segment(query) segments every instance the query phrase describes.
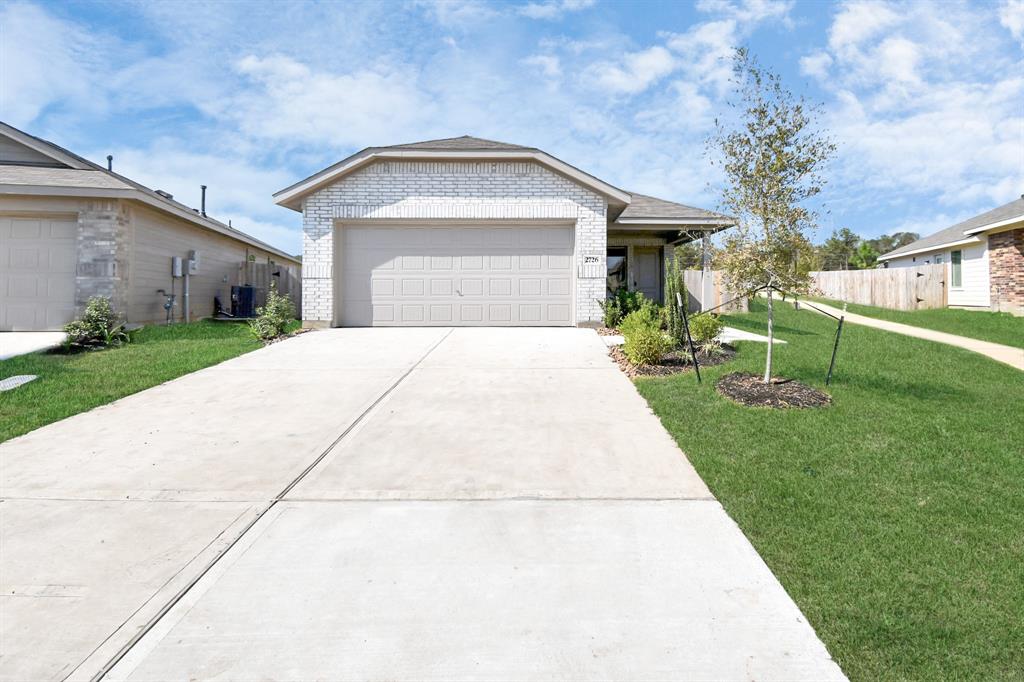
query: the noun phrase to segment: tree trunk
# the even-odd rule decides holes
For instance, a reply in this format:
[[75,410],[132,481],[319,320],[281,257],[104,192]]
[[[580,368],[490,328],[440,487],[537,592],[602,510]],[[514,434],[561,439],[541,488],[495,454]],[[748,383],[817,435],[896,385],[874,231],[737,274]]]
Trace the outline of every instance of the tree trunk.
[[768,340],[765,372],[763,381],[767,384],[770,382],[772,373],[772,366],[774,339],[773,334],[773,290],[768,287],[767,294],[767,332]]

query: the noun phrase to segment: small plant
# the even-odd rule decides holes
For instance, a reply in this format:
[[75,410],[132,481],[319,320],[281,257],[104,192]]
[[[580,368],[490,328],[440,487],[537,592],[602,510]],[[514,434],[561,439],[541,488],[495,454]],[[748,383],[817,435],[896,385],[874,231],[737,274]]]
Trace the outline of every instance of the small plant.
[[250,328],[256,337],[265,341],[271,340],[283,334],[287,326],[295,317],[295,306],[289,297],[278,292],[275,284],[271,283],[267,298],[266,304],[256,310],[257,317],[249,322]]
[[62,347],[65,352],[75,352],[85,350],[95,350],[130,343],[131,338],[111,306],[110,300],[102,297],[92,297],[88,301],[81,319],[70,322],[63,327],[66,337]]
[[649,365],[658,364],[664,355],[671,349],[673,344],[661,329],[660,311],[656,305],[652,304],[629,314],[623,320],[619,328],[624,338],[623,351],[631,363],[635,365]]
[[690,334],[695,344],[702,346],[710,342],[714,342],[721,333],[724,328],[724,323],[720,320],[718,316],[710,313],[701,313],[689,319],[689,324]]
[[603,325],[607,328],[612,329],[618,326],[622,318],[622,312],[617,298],[608,298],[602,301],[598,301],[598,305],[601,307],[603,315],[602,319]]
[[687,305],[687,295],[683,272],[680,268],[677,257],[673,255],[666,258],[665,269],[665,325],[670,337],[676,345],[681,345],[684,341],[684,327],[676,296],[677,292],[682,299],[683,305]]

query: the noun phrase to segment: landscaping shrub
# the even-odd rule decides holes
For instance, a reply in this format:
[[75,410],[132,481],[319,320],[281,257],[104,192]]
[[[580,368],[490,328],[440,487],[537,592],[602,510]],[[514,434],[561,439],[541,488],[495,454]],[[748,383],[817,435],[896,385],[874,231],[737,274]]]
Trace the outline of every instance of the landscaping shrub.
[[631,313],[625,317],[619,326],[624,338],[623,351],[630,362],[636,365],[649,365],[658,364],[662,358],[672,347],[672,342],[664,333],[661,328],[660,312],[657,306],[652,304]]
[[684,341],[684,326],[682,316],[678,307],[676,293],[680,295],[685,306],[687,302],[687,295],[683,272],[680,268],[677,259],[673,257],[668,257],[665,264],[665,326],[672,341],[677,345],[681,345]]
[[109,300],[102,297],[93,297],[88,300],[82,319],[70,322],[63,327],[66,337],[62,347],[65,352],[75,352],[85,350],[94,350],[114,346],[119,346],[130,342],[131,338],[124,328],[124,324],[119,322],[118,316],[114,311]]
[[695,345],[708,354],[714,354],[720,350],[720,344],[716,339],[725,327],[717,315],[709,313],[702,313],[689,319],[690,335]]
[[275,283],[271,283],[267,298],[266,304],[256,310],[258,316],[249,322],[251,330],[256,337],[265,341],[271,340],[283,334],[289,322],[295,319],[295,306],[289,297],[278,293]]
[[598,302],[603,312],[603,325],[608,328],[614,328],[618,326],[622,318],[622,312],[617,298],[612,297]]

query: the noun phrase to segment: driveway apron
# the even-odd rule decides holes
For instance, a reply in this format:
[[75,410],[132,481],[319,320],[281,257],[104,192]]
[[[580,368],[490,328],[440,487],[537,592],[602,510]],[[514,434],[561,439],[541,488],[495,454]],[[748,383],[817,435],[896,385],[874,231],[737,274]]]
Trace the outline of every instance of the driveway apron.
[[577,329],[340,329],[309,333],[0,444],[3,526],[3,678],[133,679],[315,679],[462,680],[734,678],[773,679],[844,679],[801,613],[706,487],[592,331]]

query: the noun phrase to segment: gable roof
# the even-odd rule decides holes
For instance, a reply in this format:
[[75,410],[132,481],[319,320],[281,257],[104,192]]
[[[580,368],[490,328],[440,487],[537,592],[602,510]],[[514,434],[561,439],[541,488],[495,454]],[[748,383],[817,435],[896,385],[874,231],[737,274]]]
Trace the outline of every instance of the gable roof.
[[88,196],[134,199],[164,212],[169,213],[201,227],[236,239],[298,264],[296,257],[215,219],[202,215],[199,211],[73,153],[53,143],[0,122],[0,136],[9,138],[54,160],[54,166],[24,165],[16,163],[0,163],[0,193],[17,194]]
[[468,136],[386,146],[366,148],[296,183],[273,194],[276,204],[301,212],[304,197],[378,159],[472,160],[477,159],[514,160],[534,161],[608,198],[613,205],[624,206],[630,202],[630,194],[610,184],[536,148],[516,145]]
[[917,240],[880,256],[878,260],[886,260],[897,257],[925,252],[946,246],[979,241],[975,236],[988,230],[997,228],[1005,224],[1024,220],[1024,194],[1021,197],[1001,206]]
[[631,201],[614,222],[620,224],[640,223],[655,224],[651,221],[669,221],[674,224],[685,223],[734,225],[736,220],[722,214],[633,192]]
[[540,151],[539,149],[464,135],[459,137],[439,139],[381,147],[377,149],[400,150],[438,150],[461,151],[483,150],[490,151]]
[[377,159],[479,159],[530,160],[541,164],[556,172],[608,197],[612,216],[617,209],[619,214],[614,222],[619,225],[709,225],[725,227],[735,224],[733,219],[718,213],[619,189],[537,148],[464,135],[459,137],[447,138],[386,146],[368,147],[274,194],[275,203],[301,212],[304,197]]

